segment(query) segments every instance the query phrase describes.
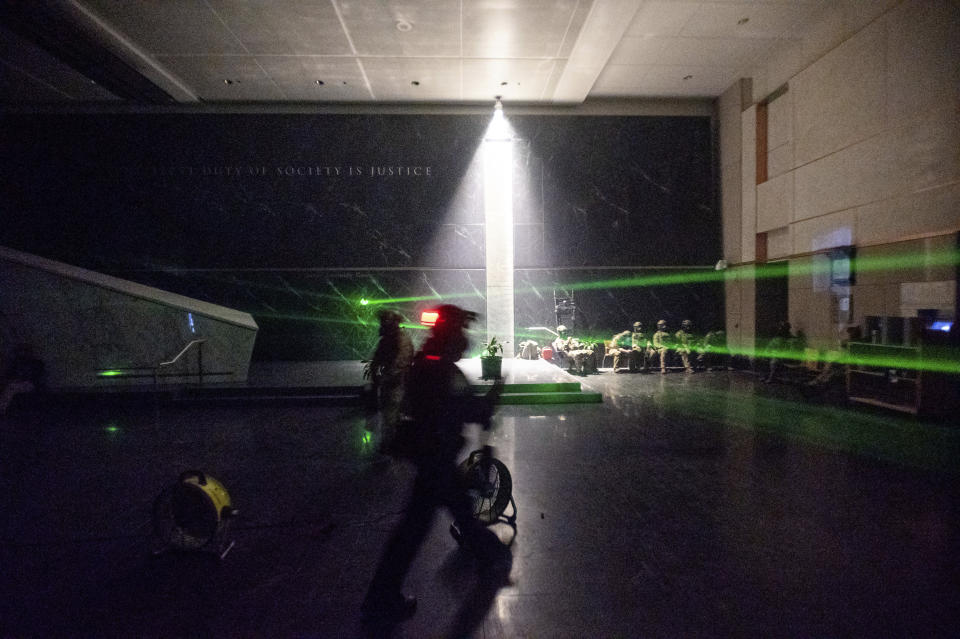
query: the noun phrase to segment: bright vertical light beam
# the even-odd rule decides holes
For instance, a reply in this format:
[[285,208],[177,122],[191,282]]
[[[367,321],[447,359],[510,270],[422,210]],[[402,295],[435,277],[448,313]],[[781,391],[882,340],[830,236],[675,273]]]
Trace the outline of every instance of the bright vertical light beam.
[[514,226],[513,222],[512,169],[512,130],[504,115],[498,98],[494,114],[486,133],[483,144],[483,163],[485,231],[486,285],[487,302],[486,307],[487,339],[494,337],[507,346],[504,354],[509,357],[514,349]]

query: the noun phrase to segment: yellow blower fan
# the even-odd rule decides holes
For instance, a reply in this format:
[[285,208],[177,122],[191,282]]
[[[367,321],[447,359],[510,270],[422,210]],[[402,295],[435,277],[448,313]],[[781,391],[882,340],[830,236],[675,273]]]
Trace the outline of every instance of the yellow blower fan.
[[167,549],[190,550],[215,550],[223,559],[232,547],[233,542],[223,551],[223,541],[229,521],[239,513],[232,506],[229,494],[221,482],[201,471],[187,471],[181,474],[177,482],[165,488],[153,503],[153,529],[161,545],[158,553]]

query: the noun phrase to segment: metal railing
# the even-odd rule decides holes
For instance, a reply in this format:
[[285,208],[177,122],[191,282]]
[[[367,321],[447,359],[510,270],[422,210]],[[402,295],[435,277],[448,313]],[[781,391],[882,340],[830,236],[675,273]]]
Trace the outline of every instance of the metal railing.
[[203,380],[203,367],[202,346],[206,339],[197,339],[189,342],[174,358],[169,361],[158,363],[154,370],[154,384],[158,385],[162,367],[170,366],[176,363],[189,351],[195,346],[197,347],[198,357],[198,384],[202,386]]

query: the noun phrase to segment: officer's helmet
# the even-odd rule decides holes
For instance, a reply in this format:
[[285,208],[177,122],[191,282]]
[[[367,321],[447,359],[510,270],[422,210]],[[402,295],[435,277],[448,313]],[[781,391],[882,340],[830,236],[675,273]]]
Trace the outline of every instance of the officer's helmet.
[[441,335],[461,332],[469,327],[470,323],[477,319],[477,314],[454,305],[442,305],[436,309],[437,315],[431,331],[436,335]]
[[657,323],[657,328],[660,329],[665,329],[668,323],[664,320],[659,320]]
[[428,359],[435,359],[439,356],[449,361],[457,361],[468,346],[468,341],[465,331],[471,322],[477,318],[477,314],[453,305],[442,305],[434,309],[422,313],[421,322],[431,327],[431,335],[424,344],[422,350]]
[[399,327],[403,319],[401,315],[395,311],[383,309],[378,312],[377,315],[379,322],[379,334],[382,336],[396,331]]
[[691,329],[693,325],[691,320],[687,319],[682,321],[681,326],[682,330],[689,330]]
[[634,322],[633,327],[633,331],[635,332],[641,332],[643,327],[642,322],[636,321],[638,322]]

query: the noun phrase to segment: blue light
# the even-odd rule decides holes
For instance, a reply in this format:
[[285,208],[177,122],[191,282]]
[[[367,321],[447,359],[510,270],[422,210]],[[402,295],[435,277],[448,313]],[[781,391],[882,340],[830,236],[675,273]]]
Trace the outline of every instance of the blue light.
[[192,333],[196,333],[192,312],[188,312],[188,321],[189,327]]

